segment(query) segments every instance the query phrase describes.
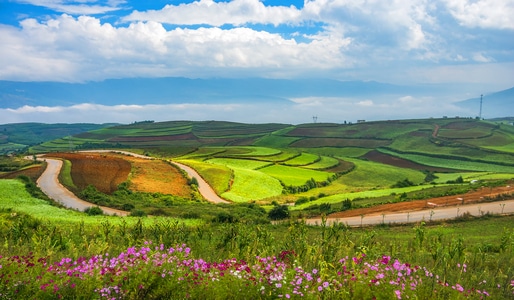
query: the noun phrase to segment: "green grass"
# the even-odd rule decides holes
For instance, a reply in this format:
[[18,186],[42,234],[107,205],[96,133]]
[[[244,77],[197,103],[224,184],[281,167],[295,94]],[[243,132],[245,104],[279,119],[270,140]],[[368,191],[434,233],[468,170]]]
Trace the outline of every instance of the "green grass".
[[224,198],[235,202],[249,202],[253,200],[258,200],[272,197],[282,194],[282,186],[278,180],[261,172],[247,169],[234,168],[234,181],[229,191],[220,195]]
[[317,155],[305,152],[302,152],[301,155],[293,158],[284,162],[285,165],[292,166],[304,166],[312,164],[320,160],[320,157]]
[[[61,208],[51,205],[44,200],[34,198],[26,191],[23,183],[18,180],[2,179],[0,182],[0,208],[5,209],[9,209],[15,212],[20,212],[28,214],[34,218],[41,219],[59,224],[81,223],[95,225],[105,220],[107,220],[113,224],[119,224],[124,220],[128,225],[137,222],[138,218],[123,218],[112,216],[89,216],[85,213],[73,210]],[[195,219],[189,220],[182,220],[180,221],[190,225],[199,224],[200,220]],[[148,218],[143,220],[145,224],[152,224],[157,220]]]
[[332,157],[325,156],[321,156],[320,160],[314,163],[304,166],[304,168],[319,170],[322,170],[329,169],[338,165],[339,164],[339,160]]
[[262,168],[270,164],[269,162],[265,162],[254,160],[245,159],[225,158],[215,158],[207,160],[204,162],[215,164],[226,166],[232,169],[236,168],[241,169],[246,169],[253,170],[257,169]]
[[[402,158],[413,161],[420,164],[429,166],[447,168],[458,170],[462,170],[484,172],[510,173],[514,173],[514,166],[507,166],[475,161],[459,160],[457,156],[455,159],[441,158],[424,155],[420,154],[404,153],[399,153],[384,149],[380,149],[381,152],[394,156]],[[513,162],[508,160],[504,162],[512,163]]]
[[225,166],[209,163],[202,162],[193,160],[178,160],[176,161],[189,166],[193,168],[201,175],[203,179],[207,181],[217,194],[219,195],[227,191],[232,177],[232,170]]
[[406,178],[417,184],[422,183],[425,177],[425,176],[422,172],[410,169],[401,168],[375,162],[351,158],[343,158],[346,160],[355,164],[355,169],[351,172],[342,176],[338,181],[342,182],[346,185],[354,187],[360,187],[366,189],[387,188],[397,182],[405,179]]
[[275,165],[258,170],[268,175],[276,178],[281,181],[284,185],[289,186],[299,186],[303,185],[312,178],[316,181],[321,182],[327,180],[332,174],[332,173],[314,170],[312,170],[295,167]]
[[61,171],[59,175],[59,180],[63,185],[67,187],[76,188],[71,175],[71,171],[72,165],[71,161],[67,160],[63,160],[63,165]]

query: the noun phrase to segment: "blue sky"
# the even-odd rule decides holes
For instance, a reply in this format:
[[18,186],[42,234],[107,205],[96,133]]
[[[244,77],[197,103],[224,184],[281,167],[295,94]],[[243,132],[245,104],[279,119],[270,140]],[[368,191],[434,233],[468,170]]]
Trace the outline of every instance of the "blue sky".
[[3,0],[0,4],[0,80],[80,82],[129,77],[187,77],[191,78],[234,77],[296,78],[315,77],[342,80],[373,80],[396,84],[418,84],[455,85],[457,91],[446,99],[461,100],[483,93],[514,87],[514,0],[389,0],[342,0],[274,1],[242,0],[222,1],[202,0],[198,1],[52,0]]

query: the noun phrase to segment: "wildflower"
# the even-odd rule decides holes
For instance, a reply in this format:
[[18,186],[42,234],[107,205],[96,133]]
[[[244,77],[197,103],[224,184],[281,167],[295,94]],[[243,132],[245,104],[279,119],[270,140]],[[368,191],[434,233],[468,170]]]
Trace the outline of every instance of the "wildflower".
[[398,299],[402,299],[401,295],[401,291],[399,290],[395,290],[394,292],[397,298]]

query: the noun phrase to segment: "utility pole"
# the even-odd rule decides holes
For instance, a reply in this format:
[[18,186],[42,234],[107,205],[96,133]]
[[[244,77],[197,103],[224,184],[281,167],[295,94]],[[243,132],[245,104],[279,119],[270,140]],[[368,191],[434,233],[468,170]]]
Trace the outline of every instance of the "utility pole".
[[317,119],[318,117],[317,116],[313,116],[313,122],[316,123],[317,123]]
[[483,94],[481,94],[480,103],[479,119],[481,120],[482,118],[482,106],[483,98]]

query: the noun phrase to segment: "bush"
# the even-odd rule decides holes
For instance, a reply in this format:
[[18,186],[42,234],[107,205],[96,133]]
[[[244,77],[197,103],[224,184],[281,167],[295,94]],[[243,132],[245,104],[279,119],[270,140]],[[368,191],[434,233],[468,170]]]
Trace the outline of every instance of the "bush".
[[99,215],[103,215],[104,213],[102,209],[98,206],[92,206],[94,207],[89,207],[84,210],[85,213],[91,216]]
[[290,214],[289,213],[289,209],[287,205],[276,205],[268,214],[268,218],[270,218],[272,220],[280,220],[288,218]]
[[131,211],[130,216],[135,217],[143,217],[147,216],[147,213],[144,211],[142,210],[136,209]]

